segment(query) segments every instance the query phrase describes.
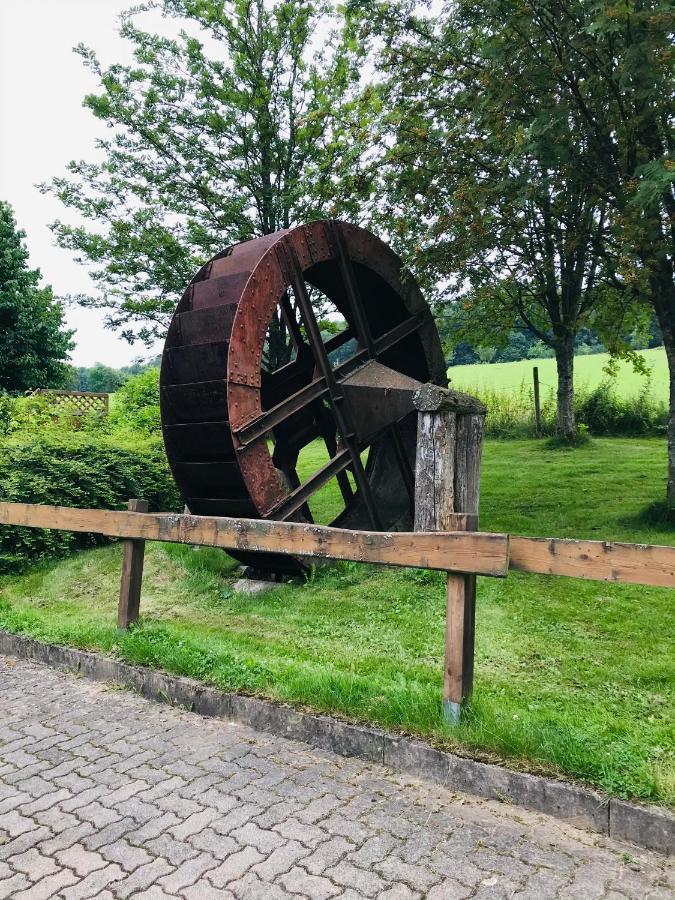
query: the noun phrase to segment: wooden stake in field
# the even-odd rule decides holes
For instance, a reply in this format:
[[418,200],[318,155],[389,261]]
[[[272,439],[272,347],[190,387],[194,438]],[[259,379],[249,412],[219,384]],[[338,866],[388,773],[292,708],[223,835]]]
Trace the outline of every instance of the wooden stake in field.
[[[123,541],[123,560],[118,609],[118,628],[127,629],[130,624],[137,622],[139,618],[140,602],[144,557],[145,541],[137,539],[128,539]],[[128,504],[128,510],[132,512],[148,513],[148,501],[139,499],[129,499]]]
[[[475,398],[466,397],[458,404],[458,394],[428,384],[415,394],[415,405],[418,410],[418,424],[415,484],[415,531],[446,531],[461,528],[471,531],[478,530],[479,481],[485,409]],[[446,621],[443,705],[445,717],[449,724],[457,724],[460,718],[462,702],[471,695],[473,678],[475,622],[476,578],[473,574],[463,575],[448,572],[446,594]]]
[[533,369],[533,383],[534,401],[535,423],[535,433],[537,437],[540,437],[542,432],[541,423],[540,391],[539,374],[538,367],[536,365]]

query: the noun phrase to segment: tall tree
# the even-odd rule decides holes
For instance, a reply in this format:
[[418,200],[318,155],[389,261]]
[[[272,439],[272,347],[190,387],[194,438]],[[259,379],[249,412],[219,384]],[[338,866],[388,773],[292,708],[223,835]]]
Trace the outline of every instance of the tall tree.
[[491,23],[507,22],[509,27],[500,30],[502,51],[515,57],[526,52],[550,70],[556,81],[548,99],[556,99],[567,107],[577,140],[571,144],[570,162],[604,200],[618,250],[608,261],[615,286],[640,305],[651,304],[662,334],[670,372],[670,411],[668,429],[667,504],[675,510],[675,159],[675,106],[675,10],[671,0],[624,0],[620,3],[591,0],[524,0],[499,0],[490,11]]
[[73,345],[71,339],[73,332],[64,329],[64,314],[62,305],[54,299],[51,287],[39,287],[41,276],[39,270],[28,268],[29,255],[24,241],[25,232],[18,230],[11,206],[0,200],[0,390],[15,392],[42,387],[58,387],[68,382],[69,370],[65,362]]
[[53,226],[58,243],[90,266],[101,295],[79,298],[83,304],[107,309],[107,324],[131,342],[140,339],[148,344],[163,334],[178,296],[198,266],[226,245],[313,218],[337,214],[354,218],[358,208],[338,195],[339,173],[359,163],[360,146],[352,139],[347,115],[352,88],[358,82],[360,55],[348,21],[338,17],[330,0],[163,0],[156,5],[182,29],[172,38],[142,30],[143,7],[122,17],[121,34],[133,44],[135,64],[102,69],[93,51],[81,46],[78,52],[100,80],[102,91],[85,99],[85,105],[113,130],[110,139],[99,141],[103,162],[71,162],[70,175],[43,186],[86,220],[84,226],[58,222]]
[[415,17],[408,3],[398,8],[400,19],[387,15],[389,26],[383,129],[390,134],[384,168],[388,204],[385,217],[392,218],[397,240],[430,283],[442,286],[443,313],[454,321],[458,337],[493,346],[506,343],[513,327],[527,329],[555,352],[558,374],[557,419],[559,433],[568,439],[576,436],[573,377],[575,338],[582,328],[592,328],[618,346],[627,318],[634,319],[634,310],[614,280],[610,262],[617,252],[603,193],[574,164],[572,148],[577,141],[569,106],[554,95],[555,78],[537,58],[526,53],[512,55],[500,35],[506,26],[481,12],[492,5],[457,2],[436,19]]
[[[435,33],[410,15],[411,4],[397,5],[397,32],[390,43],[397,60],[405,52],[409,69],[399,65],[395,76],[412,86],[412,99],[427,100],[428,117],[420,118],[420,106],[408,101],[398,147],[411,172],[423,173],[453,208],[467,204],[458,193],[469,169],[477,173],[466,189],[480,193],[493,176],[482,155],[493,136],[504,144],[502,176],[520,178],[522,159],[534,160],[546,178],[554,172],[558,187],[554,195],[568,208],[570,202],[592,203],[592,227],[587,233],[567,224],[568,210],[556,223],[556,231],[566,242],[583,243],[565,263],[556,246],[558,293],[578,275],[580,255],[593,262],[596,299],[585,318],[617,354],[628,352],[621,338],[637,320],[647,329],[652,307],[662,333],[670,371],[670,415],[668,433],[668,503],[675,507],[675,180],[673,98],[675,83],[675,14],[671,0],[562,0],[459,0],[445,6],[449,28]],[[456,235],[474,246],[482,228],[494,228],[490,205],[455,223]],[[423,248],[444,230],[437,210],[426,210],[417,244]],[[441,155],[450,148],[467,151],[446,156],[448,185],[444,191]],[[400,179],[409,196],[415,196],[415,183]],[[550,255],[544,233],[542,260]],[[495,270],[495,285],[504,272]]]

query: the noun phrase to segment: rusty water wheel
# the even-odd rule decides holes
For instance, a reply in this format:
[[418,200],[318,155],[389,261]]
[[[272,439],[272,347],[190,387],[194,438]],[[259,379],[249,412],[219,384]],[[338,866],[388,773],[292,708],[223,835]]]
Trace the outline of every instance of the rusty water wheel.
[[[399,258],[379,239],[363,229],[338,221],[319,221],[237,244],[218,255],[198,272],[181,298],[168,331],[161,371],[161,406],[164,440],[171,468],[186,506],[195,514],[312,522],[310,500],[329,480],[336,478],[344,507],[331,525],[368,530],[393,530],[411,526],[416,419],[409,399],[417,382],[446,383],[444,359],[434,321],[414,279],[403,270]],[[295,346],[292,361],[274,371],[266,371],[263,353],[271,321],[278,310]],[[304,565],[292,556],[237,551],[236,558],[248,565],[278,573],[298,574]],[[310,297],[319,290],[346,321],[345,330],[323,340]],[[302,484],[296,471],[300,450],[319,438],[325,442],[329,461]],[[364,466],[360,456],[370,449]]]

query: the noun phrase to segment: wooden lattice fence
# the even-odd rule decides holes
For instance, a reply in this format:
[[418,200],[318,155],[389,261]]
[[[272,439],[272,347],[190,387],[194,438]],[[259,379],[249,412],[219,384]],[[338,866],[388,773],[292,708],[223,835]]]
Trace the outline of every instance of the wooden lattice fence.
[[109,412],[109,394],[100,392],[87,392],[67,390],[39,389],[32,394],[48,397],[52,405],[53,414],[58,417],[67,416],[83,416],[93,413],[97,413],[102,416],[107,416]]

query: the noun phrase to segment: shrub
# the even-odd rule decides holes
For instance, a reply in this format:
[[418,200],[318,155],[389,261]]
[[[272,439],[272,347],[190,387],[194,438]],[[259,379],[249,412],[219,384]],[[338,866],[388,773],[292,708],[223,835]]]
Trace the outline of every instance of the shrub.
[[115,393],[109,418],[109,425],[113,428],[121,427],[145,434],[156,434],[161,430],[161,424],[159,398],[159,369],[152,368],[140,374],[128,379],[124,385]]
[[[160,443],[146,440],[137,447],[116,446],[104,436],[93,437],[85,434],[64,434],[59,436],[50,433],[34,441],[7,440],[0,456],[0,500],[66,506],[110,509],[124,508],[130,496],[148,499],[151,510],[174,511],[180,509],[179,498]],[[95,535],[2,526],[0,530],[0,572],[18,572],[34,561],[62,556],[76,549],[105,542],[105,538]]]
[[8,435],[12,429],[14,416],[13,412],[14,408],[14,404],[12,398],[5,392],[0,391],[0,435]]
[[607,379],[590,392],[578,392],[576,410],[578,421],[586,425],[593,435],[644,435],[665,433],[668,412],[666,404],[655,400],[651,394],[648,381],[640,393],[631,397],[625,398],[617,395],[613,380]]

